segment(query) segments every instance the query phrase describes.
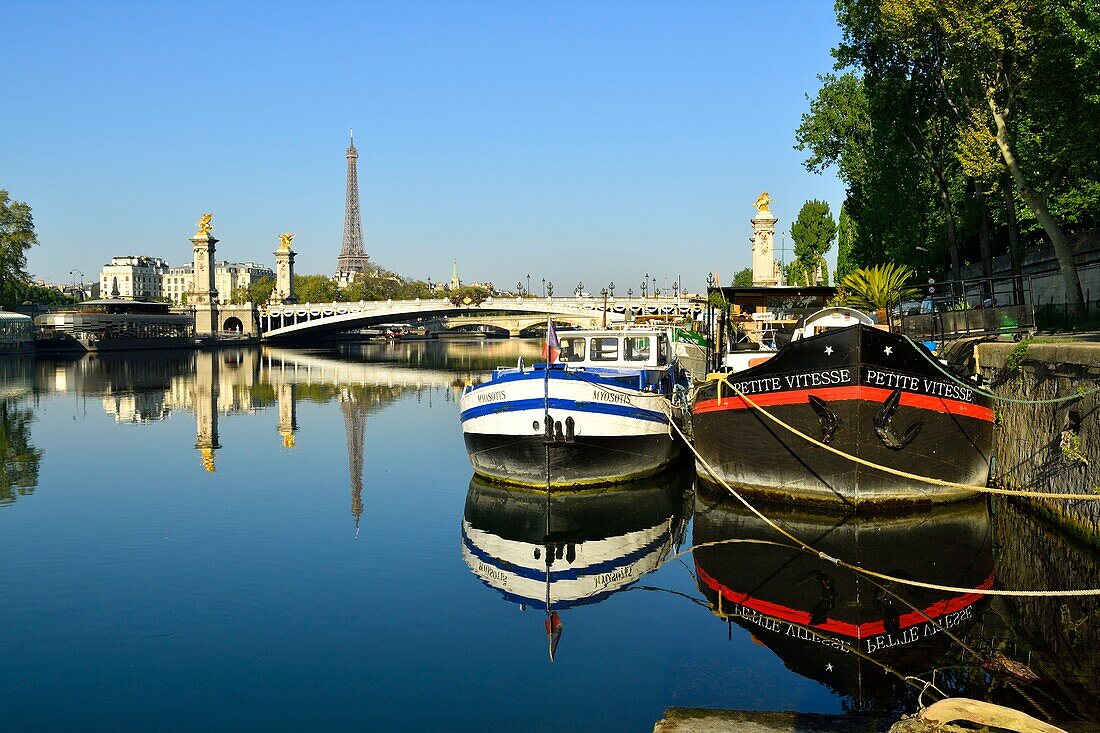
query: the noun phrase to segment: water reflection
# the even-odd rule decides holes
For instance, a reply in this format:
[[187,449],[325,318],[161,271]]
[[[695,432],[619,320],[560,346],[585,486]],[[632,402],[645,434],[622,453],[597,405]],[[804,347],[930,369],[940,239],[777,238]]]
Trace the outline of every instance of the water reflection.
[[[990,653],[1001,652],[1015,658],[1025,658],[1042,680],[1034,687],[1020,691],[1014,683],[1001,684],[1009,703],[1038,716],[1049,719],[1100,720],[1100,602],[1094,597],[1005,598],[995,599],[993,606],[999,617],[997,627],[974,643]],[[997,570],[999,581],[1009,588],[1100,588],[1100,553],[1095,546],[1080,542],[1034,516],[1005,503],[999,503],[994,518],[997,547]]]
[[561,634],[562,621],[555,613],[583,605],[597,603],[637,582],[641,577],[659,568],[681,542],[690,508],[690,480],[683,470],[675,470],[644,480],[586,491],[546,493],[502,486],[475,476],[470,481],[462,524],[462,552],[467,565],[481,581],[524,610],[528,606],[548,612],[547,632]]
[[[694,553],[699,588],[715,615],[748,630],[754,640],[775,652],[789,669],[827,685],[844,697],[847,708],[894,711],[913,701],[913,677],[929,681],[963,632],[977,621],[987,600],[979,594],[950,594],[865,578],[792,546],[764,522],[731,499],[700,490],[696,503],[693,545],[725,541],[717,546],[697,548]],[[994,566],[989,513],[985,502],[947,505],[908,516],[876,518],[825,516],[772,509],[768,514],[793,534],[832,556],[896,577],[965,588],[990,588]]]
[[[242,348],[213,351],[171,351],[136,354],[118,353],[90,354],[78,358],[47,360],[6,360],[2,362],[6,421],[12,435],[4,434],[4,479],[9,488],[0,489],[0,503],[10,503],[16,493],[30,493],[37,475],[38,453],[24,448],[33,412],[18,407],[15,398],[38,392],[81,395],[85,400],[98,397],[104,411],[118,423],[138,426],[164,420],[179,412],[194,414],[195,438],[192,448],[198,452],[198,465],[209,474],[217,472],[217,454],[223,448],[219,420],[231,415],[261,413],[275,406],[277,413],[274,430],[285,449],[295,449],[299,438],[298,402],[340,403],[345,425],[351,512],[357,534],[363,513],[363,456],[368,415],[384,408],[412,392],[420,400],[453,403],[455,394],[473,375],[451,367],[473,364],[474,344],[418,342],[394,349],[383,345],[351,345],[335,351]],[[368,357],[386,357],[382,363],[364,360]],[[432,369],[428,364],[438,364],[448,369]]]
[[13,399],[1,399],[0,404],[0,506],[11,504],[20,496],[31,494],[38,485],[39,468],[43,452],[35,447],[31,441],[30,425],[34,420],[33,410],[21,406]]
[[33,393],[34,377],[34,359],[16,356],[0,358],[0,506],[10,505],[20,496],[31,494],[38,485],[39,468],[43,452],[35,447],[31,441],[30,425],[35,419],[33,408],[26,405],[25,398]]
[[[198,675],[223,668],[221,704],[236,705],[241,680],[255,679],[251,659],[269,656],[274,677],[294,681],[257,692],[257,710],[319,679],[342,694],[291,712],[321,716],[358,694],[357,679],[389,680],[375,689],[377,710],[408,690],[402,714],[426,696],[466,701],[488,693],[495,703],[468,711],[467,729],[513,725],[512,697],[537,697],[551,675],[587,711],[606,706],[605,730],[645,727],[670,704],[831,711],[839,707],[912,712],[924,680],[948,694],[987,699],[1052,720],[1100,719],[1100,606],[1095,599],[975,598],[876,584],[779,544],[775,532],[720,495],[695,496],[681,474],[578,494],[544,495],[471,480],[466,496],[445,477],[468,467],[453,403],[455,392],[493,367],[538,354],[537,342],[475,342],[345,345],[334,351],[269,349],[92,355],[74,359],[0,360],[0,513],[7,556],[2,611],[15,631],[0,640],[6,671],[35,669],[34,712],[51,710],[53,679],[91,692],[88,708],[111,698],[110,675],[85,676],[85,669],[140,670],[145,680],[165,671],[157,633],[182,629],[191,643],[213,638],[216,644],[194,658]],[[1100,587],[1100,555],[1031,515],[1003,505],[991,517],[982,503],[951,506],[883,520],[777,513],[777,520],[824,551],[894,575],[954,585],[1035,589]],[[409,577],[419,577],[453,600],[463,623],[532,606],[523,623],[494,627],[455,644],[452,626],[431,625],[433,597],[406,593]],[[528,673],[517,643],[541,632],[546,614],[569,667]],[[415,661],[441,655],[456,670],[473,663],[497,665],[496,677],[432,679]],[[694,550],[694,565],[669,564],[694,510],[694,541],[753,540]],[[160,476],[157,492],[127,488],[110,461]],[[170,689],[199,694],[176,676],[122,699],[127,710]],[[387,480],[370,503],[371,542],[350,543],[352,530],[363,524],[372,473]],[[605,634],[602,624],[630,623],[643,615],[654,621],[652,634]],[[1030,666],[1039,681],[1022,681],[995,664],[998,654]],[[283,488],[317,484],[320,465],[333,491],[286,492],[287,501],[268,501]],[[116,618],[137,618],[151,634],[138,642]],[[52,641],[73,634],[84,651],[79,659]],[[348,626],[370,617],[361,627],[385,632],[347,637]],[[573,708],[558,705],[538,712],[540,724]],[[460,511],[463,565],[453,549]],[[630,588],[635,590],[595,609],[581,609]],[[49,532],[49,521],[67,528],[62,542]],[[95,608],[104,609],[100,625],[85,623]],[[768,650],[752,660],[750,637]],[[636,592],[659,586],[675,595]],[[340,657],[349,644],[362,653]],[[227,650],[246,650],[235,663]],[[347,535],[334,542],[333,525]],[[326,673],[327,658],[342,660]]]

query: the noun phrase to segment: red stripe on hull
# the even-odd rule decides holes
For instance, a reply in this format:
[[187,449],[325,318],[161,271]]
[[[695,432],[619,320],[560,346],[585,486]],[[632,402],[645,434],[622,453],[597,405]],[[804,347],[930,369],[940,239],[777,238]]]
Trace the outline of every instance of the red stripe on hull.
[[[696,562],[697,575],[700,580],[727,600],[738,605],[754,610],[764,615],[816,629],[843,635],[857,639],[863,639],[886,633],[885,623],[881,620],[859,624],[830,619],[821,624],[811,625],[809,613],[733,591],[720,583]],[[971,593],[939,601],[922,610],[899,615],[899,627],[902,629],[964,609],[981,599],[983,594]],[[994,579],[992,573],[975,590],[984,590],[992,587]]]
[[[808,402],[808,396],[812,395],[827,401],[860,400],[882,403],[889,397],[893,390],[867,386],[834,387],[747,395],[757,406],[764,407],[778,405],[801,404]],[[984,406],[927,395],[901,391],[900,405],[974,418],[990,422],[994,421],[994,411]],[[729,410],[739,410],[752,409],[746,400],[731,391],[728,397],[697,402],[691,409],[696,414]]]

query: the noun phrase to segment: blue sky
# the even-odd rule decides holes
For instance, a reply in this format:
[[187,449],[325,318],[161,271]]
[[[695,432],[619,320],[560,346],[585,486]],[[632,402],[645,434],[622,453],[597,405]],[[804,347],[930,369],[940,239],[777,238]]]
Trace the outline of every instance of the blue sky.
[[3,13],[10,30],[1,46],[6,102],[0,120],[0,187],[33,206],[41,244],[29,253],[29,269],[38,276],[65,282],[74,268],[91,278],[112,255],[149,254],[183,264],[200,213],[213,211],[219,258],[272,263],[277,233],[295,231],[299,273],[332,272],[342,240],[347,128],[356,128],[364,241],[375,262],[413,277],[447,278],[455,258],[464,279],[486,279],[509,288],[530,272],[536,290],[545,276],[563,293],[582,281],[593,293],[608,281],[637,290],[644,272],[700,289],[710,269],[725,277],[749,264],[752,203],[761,190],[769,190],[784,233],[804,200],[822,197],[838,212],[844,191],[835,176],[806,173],[793,134],[839,37],[831,2],[580,2],[226,3],[8,3]]

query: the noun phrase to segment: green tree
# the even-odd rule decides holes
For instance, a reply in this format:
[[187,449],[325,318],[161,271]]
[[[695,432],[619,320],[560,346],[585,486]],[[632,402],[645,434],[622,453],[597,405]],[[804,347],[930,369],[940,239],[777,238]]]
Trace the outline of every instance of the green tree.
[[[1072,316],[1082,319],[1085,314],[1082,290],[1069,243],[1061,223],[1052,215],[1049,205],[1051,195],[1067,174],[1095,166],[1098,157],[1095,141],[1100,130],[1100,110],[1095,99],[1100,83],[1100,66],[1096,62],[1097,29],[1095,4],[1084,0],[1009,0],[977,5],[967,0],[882,0],[882,28],[904,49],[918,48],[929,29],[933,29],[943,49],[942,88],[963,121],[958,139],[959,159],[968,174],[984,179],[1001,164],[1007,169],[1022,200],[1050,240],[1058,260]],[[1020,118],[1031,119],[1035,136],[1027,145],[1021,138]],[[996,160],[985,151],[995,151]]]
[[791,262],[788,271],[796,277],[796,281],[788,280],[788,284],[814,285],[827,284],[828,278],[825,254],[831,247],[837,231],[837,226],[827,202],[814,199],[805,202],[790,230],[794,246],[795,259]]
[[847,205],[842,205],[839,213],[837,236],[838,245],[837,264],[835,275],[835,280],[838,284],[857,267],[853,257],[853,248],[856,236],[854,229],[856,224],[849,215]]
[[751,268],[744,268],[735,274],[731,283],[731,286],[741,288],[751,287],[753,283],[753,272]]
[[276,284],[275,279],[271,277],[261,277],[257,281],[246,286],[238,287],[233,293],[231,303],[238,305],[249,303],[256,304],[256,305],[268,302]]
[[448,298],[453,304],[457,305],[466,304],[467,299],[471,305],[478,305],[490,296],[488,289],[477,286],[466,285],[453,290],[449,291]]
[[35,231],[31,209],[26,203],[12,200],[7,190],[0,189],[0,305],[14,305],[26,300],[26,288],[29,284],[29,277],[26,271],[26,251],[38,241]]
[[339,300],[344,300],[338,287],[331,277],[324,275],[299,275],[295,274],[293,289],[298,301],[302,303],[329,303]]
[[[927,223],[928,209],[920,204],[931,196],[920,165],[906,142],[882,116],[888,107],[868,97],[877,87],[867,88],[862,78],[851,72],[840,76],[826,75],[821,78],[823,84],[796,133],[797,148],[810,154],[803,165],[812,172],[822,172],[833,165],[848,190],[844,206],[853,224],[852,262],[856,265],[867,265],[893,260],[909,261],[931,227]],[[795,268],[795,278],[801,270],[801,266]]]

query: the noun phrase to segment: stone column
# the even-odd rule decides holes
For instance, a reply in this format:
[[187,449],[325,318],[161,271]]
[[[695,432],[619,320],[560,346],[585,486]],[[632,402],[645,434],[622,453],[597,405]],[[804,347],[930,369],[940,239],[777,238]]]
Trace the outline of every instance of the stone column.
[[276,305],[285,303],[289,304],[297,302],[293,290],[294,259],[296,254],[289,246],[289,240],[286,247],[280,246],[274,253],[276,260],[276,283],[270,297],[270,303]]
[[193,291],[188,294],[188,304],[194,306],[196,334],[211,334],[218,330],[218,315],[217,311],[218,293],[215,284],[215,246],[218,240],[211,235],[208,215],[205,215],[200,223],[200,231],[191,239],[194,254]]
[[774,243],[775,225],[779,219],[772,216],[768,208],[763,208],[751,221],[755,235],[751,238],[752,246],[753,287],[774,286],[779,284],[778,267],[774,254]]

